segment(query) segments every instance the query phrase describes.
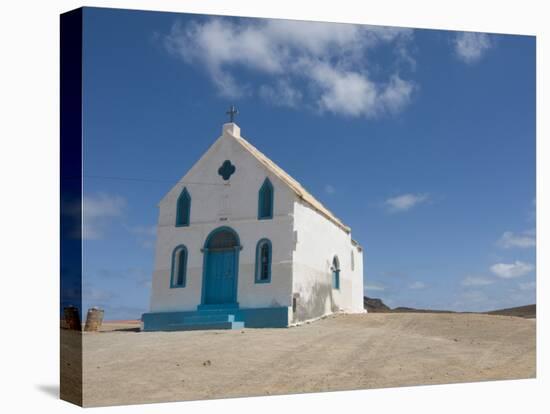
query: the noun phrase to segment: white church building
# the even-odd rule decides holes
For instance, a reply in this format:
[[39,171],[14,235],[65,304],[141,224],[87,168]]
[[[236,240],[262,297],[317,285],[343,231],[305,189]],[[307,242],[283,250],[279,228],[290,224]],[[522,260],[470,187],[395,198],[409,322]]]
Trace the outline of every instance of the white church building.
[[326,208],[295,180],[241,136],[239,127],[231,121],[223,125],[222,134],[199,160],[160,202],[155,260],[149,312],[142,316],[143,329],[147,331],[160,330],[213,329],[252,327],[285,327],[336,312],[363,313],[363,249],[351,236],[351,229]]

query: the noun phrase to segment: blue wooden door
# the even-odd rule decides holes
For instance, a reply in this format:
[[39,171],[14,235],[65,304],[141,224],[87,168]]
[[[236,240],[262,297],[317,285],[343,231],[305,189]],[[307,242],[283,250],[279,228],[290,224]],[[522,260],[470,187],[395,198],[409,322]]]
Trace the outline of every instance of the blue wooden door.
[[234,303],[236,298],[234,290],[235,284],[235,254],[234,250],[209,252],[207,263],[207,279],[205,285],[206,289],[205,298],[205,304],[215,304]]

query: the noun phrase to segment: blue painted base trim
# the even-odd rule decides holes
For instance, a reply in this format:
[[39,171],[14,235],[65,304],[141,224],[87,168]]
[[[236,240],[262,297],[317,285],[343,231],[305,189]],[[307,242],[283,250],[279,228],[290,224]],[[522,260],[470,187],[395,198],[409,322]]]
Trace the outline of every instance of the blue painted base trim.
[[238,301],[237,303],[217,304],[201,304],[197,306],[197,310],[199,311],[204,310],[221,309],[234,310],[239,308],[239,306]]
[[261,308],[239,309],[238,315],[240,320],[244,321],[247,328],[281,328],[288,327],[289,307],[273,307],[271,308]]
[[288,326],[288,316],[289,308],[285,307],[261,308],[242,309],[236,308],[209,308],[196,311],[174,312],[156,312],[146,313],[142,315],[143,327],[143,331],[167,331],[190,330],[215,329],[240,329],[244,327],[251,328],[282,328]]

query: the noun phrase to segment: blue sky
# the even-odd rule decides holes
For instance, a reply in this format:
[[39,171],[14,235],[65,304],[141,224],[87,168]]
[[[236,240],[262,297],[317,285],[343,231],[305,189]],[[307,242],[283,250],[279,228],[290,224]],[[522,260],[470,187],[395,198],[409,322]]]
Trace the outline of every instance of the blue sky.
[[388,305],[475,311],[535,303],[535,37],[253,19],[87,8],[84,13],[84,308],[96,305],[105,307],[107,319],[138,318],[148,307],[153,260],[158,201],[219,136],[227,107],[234,102],[240,111],[237,120],[243,135],[308,189],[351,228],[353,236],[364,246],[365,292],[369,297],[381,297]]

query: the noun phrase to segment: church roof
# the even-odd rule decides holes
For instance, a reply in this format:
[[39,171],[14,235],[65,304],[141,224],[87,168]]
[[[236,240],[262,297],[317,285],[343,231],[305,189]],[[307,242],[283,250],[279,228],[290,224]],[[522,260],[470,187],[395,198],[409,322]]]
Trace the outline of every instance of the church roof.
[[240,136],[240,128],[235,124],[224,124],[224,131],[228,132],[231,136],[273,174],[279,178],[284,183],[301,199],[316,211],[342,229],[347,233],[351,233],[351,228],[347,226],[310,193],[297,181],[293,178],[281,168],[244,138]]

